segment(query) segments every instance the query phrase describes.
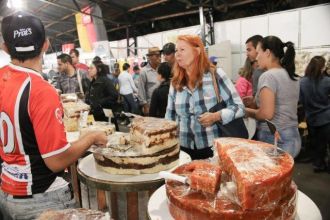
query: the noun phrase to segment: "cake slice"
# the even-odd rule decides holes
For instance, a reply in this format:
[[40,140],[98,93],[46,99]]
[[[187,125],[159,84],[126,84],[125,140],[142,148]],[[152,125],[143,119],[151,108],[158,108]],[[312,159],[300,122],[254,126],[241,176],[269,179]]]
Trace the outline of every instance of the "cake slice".
[[164,119],[157,118],[151,117],[138,117],[133,119],[130,131],[130,140],[133,145],[139,146],[141,153],[146,154],[153,154],[160,151],[170,148],[178,144],[177,133],[177,126],[176,122]]
[[212,194],[217,194],[215,193],[219,190],[221,177],[221,171],[220,166],[212,164],[206,161],[198,160],[187,165],[186,170],[186,172],[192,172],[189,176],[189,180],[190,188],[195,190],[204,192]]
[[243,210],[260,208],[261,207],[272,206],[280,201],[290,187],[292,179],[293,166],[294,162],[291,156],[283,151],[279,151],[277,155],[273,154],[274,146],[266,143],[238,138],[221,138],[215,140],[215,145],[218,151],[219,159],[224,171],[228,172],[232,179],[237,185],[237,193],[241,206]]

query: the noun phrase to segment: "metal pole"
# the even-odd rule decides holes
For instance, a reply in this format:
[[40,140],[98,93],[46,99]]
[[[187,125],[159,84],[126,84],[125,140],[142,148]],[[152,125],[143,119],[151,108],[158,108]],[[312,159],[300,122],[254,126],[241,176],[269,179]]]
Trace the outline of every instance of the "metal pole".
[[130,51],[129,36],[129,27],[126,28],[126,33],[127,47],[127,57],[131,56],[130,55]]
[[215,43],[214,27],[213,17],[212,8],[209,9],[210,26],[210,31],[211,45],[214,45]]
[[137,51],[138,44],[137,43],[137,38],[135,34],[134,39],[134,48],[135,46],[134,51],[134,53],[137,57],[138,53],[138,49]]
[[204,44],[205,45],[206,45],[205,32],[205,23],[204,16],[203,7],[201,7],[203,6],[199,7],[199,15],[200,19],[201,31],[201,37]]

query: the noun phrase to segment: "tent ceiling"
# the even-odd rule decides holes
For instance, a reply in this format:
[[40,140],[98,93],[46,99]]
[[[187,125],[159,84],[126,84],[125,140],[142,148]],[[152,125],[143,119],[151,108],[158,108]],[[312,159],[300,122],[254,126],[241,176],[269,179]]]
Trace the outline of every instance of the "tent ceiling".
[[[128,29],[130,37],[144,35],[146,34],[199,24],[198,7],[202,6],[213,10],[214,21],[219,21],[244,17],[262,14],[329,2],[329,0],[270,0],[268,1],[260,0],[165,0],[21,0],[23,3],[23,10],[34,15],[39,17],[45,25],[47,33],[52,45],[49,51],[61,51],[61,44],[74,42],[79,47],[74,14],[89,4],[99,4],[102,10],[104,22],[108,33],[109,41],[126,38]],[[0,20],[5,16],[12,14],[15,10],[6,8],[7,0],[0,0]]]

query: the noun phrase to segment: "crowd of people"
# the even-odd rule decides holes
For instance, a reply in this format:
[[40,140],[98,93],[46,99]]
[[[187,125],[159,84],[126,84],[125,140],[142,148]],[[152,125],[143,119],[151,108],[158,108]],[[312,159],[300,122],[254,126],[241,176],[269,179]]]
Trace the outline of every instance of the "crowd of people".
[[[329,70],[325,68],[325,59],[319,56],[313,57],[306,70],[305,76],[301,79],[295,74],[295,50],[292,42],[284,42],[276,36],[253,36],[246,40],[246,62],[239,72],[240,77],[234,85],[225,72],[215,66],[217,61],[208,58],[201,38],[193,35],[179,35],[175,43],[166,43],[163,48],[153,47],[148,49],[147,62],[143,67],[123,64],[121,73],[120,65],[115,62],[113,72],[99,57],[95,57],[89,67],[79,62],[79,51],[74,49],[68,54],[62,54],[57,57],[58,69],[54,87],[48,83],[40,76],[42,57],[50,44],[45,36],[44,26],[38,18],[19,12],[2,19],[2,33],[4,40],[4,50],[11,56],[11,63],[0,69],[0,93],[1,131],[0,154],[3,161],[2,166],[0,201],[0,219],[31,219],[46,209],[63,209],[75,206],[70,185],[62,176],[64,169],[74,162],[93,144],[104,146],[107,140],[103,132],[91,132],[73,143],[68,143],[62,121],[63,111],[58,94],[71,93],[79,93],[85,102],[91,106],[91,112],[97,121],[108,121],[103,109],[111,109],[115,112],[125,112],[169,119],[177,122],[181,149],[189,154],[193,160],[212,157],[213,153],[212,147],[214,139],[222,135],[216,125],[217,121],[225,126],[237,118],[248,117],[255,118],[258,122],[255,139],[274,144],[274,134],[265,124],[266,119],[274,124],[279,134],[278,146],[295,157],[299,154],[301,143],[298,127],[297,110],[298,100],[304,107],[313,149],[313,163],[315,172],[330,170],[330,161],[326,162],[330,128],[330,85]],[[13,38],[15,31],[31,28],[31,34]],[[223,108],[214,112],[210,110],[218,104],[217,93],[225,104]],[[131,67],[135,73],[128,73]]]

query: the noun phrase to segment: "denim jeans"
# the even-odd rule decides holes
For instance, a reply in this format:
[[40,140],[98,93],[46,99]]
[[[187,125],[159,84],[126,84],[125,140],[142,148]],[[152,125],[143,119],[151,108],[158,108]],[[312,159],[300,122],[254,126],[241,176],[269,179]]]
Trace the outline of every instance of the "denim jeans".
[[0,208],[1,210],[0,215],[0,219],[7,220],[16,219],[20,220],[35,219],[44,211],[50,209],[56,210],[60,210],[70,208],[76,208],[77,206],[71,190],[69,186],[67,186],[60,189],[54,191],[37,194],[33,194],[33,198],[13,198],[13,196],[6,193],[0,190]]
[[137,114],[139,113],[138,108],[138,104],[135,102],[133,94],[131,93],[132,94],[122,95],[124,99],[124,108],[125,112],[129,112],[132,113]]
[[[298,128],[296,127],[292,127],[281,130],[278,130],[281,140],[278,141],[278,147],[282,149],[288,153],[294,158],[295,157],[299,154],[301,147],[301,140]],[[262,141],[267,143],[274,144],[274,135],[268,130],[258,130],[258,140]]]

